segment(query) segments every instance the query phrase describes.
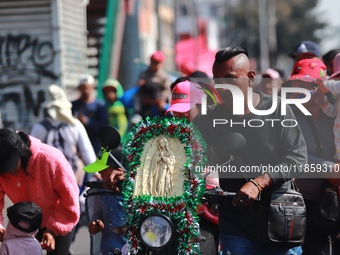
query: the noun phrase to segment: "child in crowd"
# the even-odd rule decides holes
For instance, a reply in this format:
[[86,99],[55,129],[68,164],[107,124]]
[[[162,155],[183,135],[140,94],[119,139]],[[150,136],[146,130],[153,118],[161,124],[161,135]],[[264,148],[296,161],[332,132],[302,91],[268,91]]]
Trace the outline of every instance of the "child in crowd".
[[[190,77],[183,77],[178,79],[171,85],[172,91],[171,90],[172,96],[170,103],[170,106],[168,110],[174,117],[187,119],[195,124],[200,118],[202,99],[202,97],[204,94],[203,88],[197,83],[190,81]],[[200,233],[207,238],[206,241],[200,244],[200,248],[202,255],[210,255],[217,254],[217,244],[218,236],[217,225],[215,225],[210,221],[202,217],[200,220]],[[208,174],[204,173],[206,187],[209,189],[219,186],[219,182],[217,172]]]
[[[94,196],[93,211],[89,225],[89,231],[91,235],[93,235],[101,231],[102,232],[101,247],[101,251],[102,255],[106,255],[113,254],[114,249],[118,248],[122,249],[126,242],[124,239],[123,235],[125,235],[125,215],[122,204],[123,200],[123,195],[118,195],[104,194]],[[111,175],[112,170],[120,168],[116,162],[110,157],[108,152],[102,149],[98,154],[95,162],[84,167],[85,171],[90,173],[99,172],[103,180],[107,179]],[[121,149],[120,147],[112,151],[113,156],[119,161],[121,161]]]
[[112,78],[107,80],[106,81],[102,89],[107,106],[108,111],[109,123],[111,125],[118,129],[119,133],[120,133],[121,137],[124,137],[128,127],[128,122],[124,106],[120,99],[124,94],[123,88],[121,84],[120,84],[118,80]]
[[42,255],[42,248],[39,242],[35,237],[41,225],[42,221],[42,215],[41,208],[32,202],[19,202],[7,208],[7,213],[9,220],[4,237],[0,250],[0,255],[13,255],[17,254],[24,255]]
[[191,121],[200,113],[201,107],[202,95],[204,95],[202,88],[196,83],[192,83],[188,80],[176,83],[172,90],[172,96],[169,108],[166,113],[171,112],[174,117],[183,118],[188,119],[186,120]]
[[[195,124],[198,119],[201,112],[202,97],[204,94],[203,88],[197,83],[191,82],[189,77],[185,77],[176,81],[171,85],[172,89],[172,97],[170,102],[170,106],[166,113],[170,112],[174,117],[187,119]],[[219,186],[218,179],[215,175],[218,173],[209,175],[206,179],[206,183],[210,188],[214,187]]]

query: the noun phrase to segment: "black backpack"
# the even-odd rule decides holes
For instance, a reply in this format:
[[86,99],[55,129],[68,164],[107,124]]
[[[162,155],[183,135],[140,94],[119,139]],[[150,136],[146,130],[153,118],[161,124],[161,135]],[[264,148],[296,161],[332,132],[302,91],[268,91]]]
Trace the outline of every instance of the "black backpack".
[[78,166],[78,162],[79,158],[77,154],[74,150],[74,146],[70,140],[69,139],[70,134],[68,124],[64,123],[62,123],[58,125],[53,125],[50,121],[46,120],[44,120],[39,123],[47,130],[47,134],[43,142],[56,148],[63,152],[64,155],[72,167],[72,168],[74,172],[77,170]]

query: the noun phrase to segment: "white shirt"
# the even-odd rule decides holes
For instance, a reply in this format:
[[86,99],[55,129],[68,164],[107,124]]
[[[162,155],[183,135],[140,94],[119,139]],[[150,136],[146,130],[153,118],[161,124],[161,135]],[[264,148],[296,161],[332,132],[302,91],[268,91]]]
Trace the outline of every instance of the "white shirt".
[[[68,137],[72,143],[77,149],[77,152],[80,157],[85,165],[91,164],[96,160],[96,156],[93,148],[85,128],[81,122],[76,118],[76,125],[69,124],[70,136]],[[31,135],[43,141],[44,141],[46,137],[48,132],[42,124],[36,123],[33,127],[31,131]],[[62,122],[54,120],[51,122],[56,126]]]

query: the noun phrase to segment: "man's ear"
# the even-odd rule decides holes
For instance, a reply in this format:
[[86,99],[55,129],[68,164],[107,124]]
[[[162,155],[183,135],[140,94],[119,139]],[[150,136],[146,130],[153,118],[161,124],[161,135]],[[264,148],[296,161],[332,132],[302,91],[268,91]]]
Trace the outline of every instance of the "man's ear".
[[247,75],[249,79],[253,79],[254,81],[256,74],[254,70],[249,70],[251,71],[248,71]]
[[251,71],[248,71],[247,75],[249,79],[249,85],[254,82],[256,74],[254,70],[249,70]]

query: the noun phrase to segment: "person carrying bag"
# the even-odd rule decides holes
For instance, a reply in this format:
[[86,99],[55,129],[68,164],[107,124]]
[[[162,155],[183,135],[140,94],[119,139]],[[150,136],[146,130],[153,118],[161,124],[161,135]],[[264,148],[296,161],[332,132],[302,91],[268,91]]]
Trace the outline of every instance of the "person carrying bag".
[[257,236],[257,241],[263,245],[276,246],[295,247],[301,245],[304,241],[306,226],[306,208],[303,196],[298,190],[294,178],[291,181],[278,188],[273,188],[262,195],[263,200],[259,202],[256,209],[258,213]]

